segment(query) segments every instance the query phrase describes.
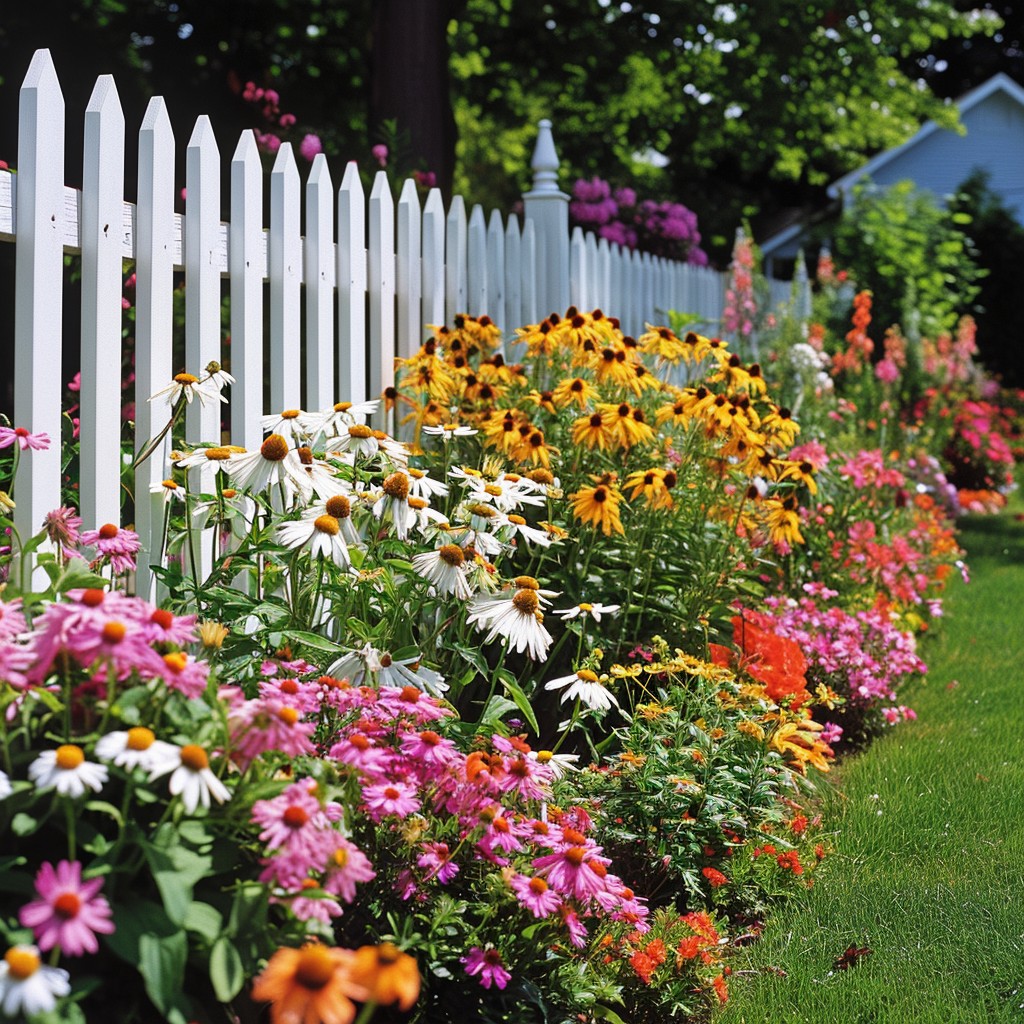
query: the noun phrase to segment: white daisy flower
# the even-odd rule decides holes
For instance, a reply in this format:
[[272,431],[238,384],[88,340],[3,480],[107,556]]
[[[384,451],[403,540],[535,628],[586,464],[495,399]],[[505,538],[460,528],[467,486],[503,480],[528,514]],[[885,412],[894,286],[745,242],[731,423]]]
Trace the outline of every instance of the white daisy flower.
[[514,513],[508,513],[507,522],[512,531],[512,535],[523,540],[527,546],[534,545],[542,547],[550,546],[552,539],[545,530],[530,526],[524,518]]
[[201,405],[205,406],[208,402],[227,401],[211,378],[200,379],[191,374],[185,373],[178,373],[173,379],[170,385],[152,395],[147,401],[153,402],[163,398],[168,406],[175,406],[180,398],[184,397],[187,403],[191,404],[194,399],[198,399]]
[[409,478],[409,495],[429,500],[436,496],[445,497],[450,489],[446,483],[434,480],[425,472],[419,469],[410,467],[406,471]]
[[412,557],[412,564],[415,571],[429,581],[439,595],[453,595],[460,600],[468,600],[472,595],[464,570],[465,558],[461,547],[454,544],[446,544],[436,550],[423,552]]
[[171,478],[150,485],[149,490],[151,494],[158,494],[162,495],[164,504],[168,504],[174,501],[184,501],[186,498],[186,488]]
[[411,452],[407,444],[397,440],[384,432],[378,430],[373,432],[375,438],[378,442],[383,453],[390,462],[404,471],[406,469]]
[[60,795],[77,798],[85,794],[87,789],[100,793],[108,777],[108,770],[105,766],[87,761],[81,747],[67,743],[55,749],[42,752],[29,766],[28,775],[40,792],[55,788]]
[[551,772],[554,779],[561,779],[570,771],[579,771],[576,763],[580,759],[580,754],[558,754],[548,750],[532,750],[527,755],[528,759],[535,761],[541,765],[547,766]]
[[515,511],[524,505],[544,506],[546,499],[532,484],[528,487],[523,485],[530,482],[520,477],[509,478],[503,477],[493,481],[477,478],[467,477],[466,482],[471,492],[467,500],[490,503],[503,512]]
[[250,530],[256,514],[257,506],[254,500],[247,495],[232,488],[222,488],[220,503],[215,499],[205,500],[195,504],[192,512],[194,529],[204,529],[211,520],[230,525],[232,534],[241,540]]
[[329,666],[327,673],[332,676],[347,679],[354,688],[374,681],[380,686],[400,688],[409,684],[436,696],[447,690],[448,686],[440,674],[421,665],[418,653],[403,659],[396,659],[389,652],[378,650],[368,643],[363,648],[350,652]]
[[0,801],[11,795],[13,788],[7,775],[2,771],[0,771]]
[[382,484],[382,494],[373,506],[373,515],[383,523],[389,520],[393,523],[396,536],[401,540],[406,540],[410,523],[409,508],[409,478],[402,472],[396,471],[385,478]]
[[482,630],[488,630],[483,643],[490,643],[500,636],[508,640],[510,649],[520,653],[527,651],[534,660],[542,660],[553,639],[542,624],[539,613],[543,599],[541,591],[535,587],[521,586],[513,592],[495,596],[477,597],[472,606],[467,621]]
[[227,472],[230,460],[232,455],[245,454],[245,449],[238,446],[211,446],[197,449],[184,456],[172,460],[178,468],[212,467],[215,471]]
[[37,946],[32,945],[17,945],[9,948],[0,964],[0,1011],[9,1018],[24,1016],[29,1017],[53,1011],[59,998],[68,996],[71,989],[68,971],[42,964]]
[[321,433],[324,437],[332,437],[340,435],[350,425],[364,422],[366,418],[376,412],[380,404],[380,399],[360,403],[340,402],[328,409],[303,414],[303,423],[311,437]]
[[211,799],[221,804],[230,799],[230,792],[209,767],[208,755],[201,746],[189,744],[179,748],[168,744],[171,749],[165,756],[158,760],[150,771],[149,778],[150,782],[170,773],[168,787],[171,795],[180,796],[186,813],[193,814],[200,804],[207,809],[211,806]]
[[618,707],[618,702],[614,695],[600,681],[596,674],[586,669],[579,669],[573,674],[548,681],[545,685],[546,690],[564,689],[561,699],[562,703],[577,699],[585,706],[593,710],[606,710],[613,706]]
[[291,492],[297,492],[305,501],[309,497],[311,486],[300,457],[297,452],[289,447],[285,438],[278,434],[270,434],[256,451],[243,454],[233,454],[228,464],[228,471],[236,487],[256,491],[261,491],[272,485],[282,485]]
[[601,622],[601,616],[613,614],[620,610],[620,605],[604,605],[597,603],[587,603],[583,602],[569,609],[557,610],[552,610],[552,614],[561,618],[566,622],[581,616],[589,616],[597,622]]
[[429,538],[436,535],[438,531],[443,530],[448,524],[447,517],[438,510],[432,508],[426,499],[410,495],[408,500],[409,510],[409,528],[414,528],[423,536]]
[[173,756],[177,748],[173,745],[156,739],[154,733],[146,727],[137,726],[125,731],[116,731],[105,735],[97,742],[95,750],[96,756],[105,761],[112,761],[116,766],[131,770],[139,766],[149,772],[158,762]]
[[297,443],[301,442],[309,433],[304,422],[304,417],[309,415],[298,409],[289,409],[277,414],[272,414],[260,417],[260,425],[265,433],[278,434],[291,439]]
[[212,361],[207,365],[206,369],[209,376],[206,383],[217,390],[219,392],[226,386],[234,384],[236,382],[234,377],[230,373],[223,369],[217,361]]
[[[303,457],[303,464],[308,477],[312,493],[322,500],[338,495],[348,495],[352,493],[352,486],[346,479],[339,475],[337,468],[334,464],[311,456],[308,461]],[[302,449],[299,456],[301,457],[310,449]]]
[[376,456],[380,449],[380,442],[374,435],[373,430],[364,424],[356,424],[346,425],[336,436],[328,439],[325,443],[326,451],[332,453],[350,453],[353,457],[358,456],[368,459]]
[[311,557],[324,556],[343,569],[348,569],[351,563],[347,545],[342,535],[340,521],[334,516],[324,512],[314,516],[308,513],[298,520],[282,523],[277,530],[277,539],[285,546],[291,549],[309,546]]
[[462,424],[452,422],[438,425],[424,425],[422,428],[422,433],[440,437],[443,443],[449,443],[453,438],[471,436],[477,434],[478,430]]

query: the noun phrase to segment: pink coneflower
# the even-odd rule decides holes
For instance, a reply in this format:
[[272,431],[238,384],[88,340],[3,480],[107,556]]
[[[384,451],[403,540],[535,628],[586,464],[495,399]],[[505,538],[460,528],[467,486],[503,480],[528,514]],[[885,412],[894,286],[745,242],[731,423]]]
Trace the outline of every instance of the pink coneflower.
[[177,616],[163,608],[152,608],[146,602],[139,601],[137,604],[144,627],[143,631],[149,641],[156,643],[168,643],[181,646],[196,642],[197,638],[195,626],[198,617],[194,614]]
[[135,556],[142,547],[138,535],[130,530],[107,523],[95,530],[84,531],[80,536],[80,543],[84,546],[95,546],[98,558],[107,558],[114,573],[127,572],[136,569]]
[[183,652],[177,651],[163,655],[157,673],[169,688],[180,692],[190,699],[196,699],[204,693],[207,685],[209,668],[209,664]]
[[563,904],[559,909],[560,916],[569,933],[569,941],[575,948],[583,948],[586,944],[587,932],[578,915],[570,906]]
[[431,729],[418,732],[407,733],[402,736],[400,742],[402,753],[418,764],[434,767],[443,767],[459,755],[453,742],[442,737]]
[[22,452],[28,449],[47,450],[50,445],[49,435],[44,432],[33,434],[23,427],[14,428],[0,425],[0,449],[9,447],[17,443]]
[[340,836],[334,836],[334,849],[328,859],[328,871],[323,884],[324,890],[339,897],[347,903],[353,902],[356,895],[356,883],[372,880],[376,875],[369,860],[361,850],[350,841]]
[[[337,901],[325,895],[278,896],[270,895],[269,902],[288,906],[295,918],[301,921],[317,920],[324,924],[329,924],[331,920],[342,915],[343,909]],[[305,879],[301,887],[301,892],[308,893],[320,887],[313,879]]]
[[525,907],[537,918],[544,918],[557,911],[562,902],[561,898],[550,888],[546,880],[540,877],[530,877],[522,874],[512,877],[511,886],[521,904]]
[[504,989],[512,977],[511,973],[505,969],[500,952],[491,946],[485,950],[475,946],[468,951],[466,956],[459,961],[465,965],[465,973],[471,976],[480,975],[480,983],[484,988],[489,988],[493,985],[500,989]]
[[316,726],[315,722],[302,721],[302,714],[297,708],[279,701],[258,698],[247,702],[231,714],[228,721],[233,749],[231,757],[243,767],[262,754],[271,750],[283,752],[290,758],[313,753],[312,737]]
[[47,513],[44,518],[43,527],[51,541],[62,548],[76,548],[80,541],[79,528],[82,522],[75,509],[63,506]]
[[506,772],[499,784],[503,792],[516,791],[523,799],[543,800],[550,796],[549,783],[554,774],[549,769],[528,757],[520,756],[509,760],[506,765]]
[[363,798],[369,810],[371,818],[376,822],[389,815],[404,817],[419,810],[420,804],[414,787],[404,782],[395,781],[379,783],[365,787],[363,791]]
[[451,860],[451,852],[447,844],[442,842],[423,843],[424,852],[417,860],[417,865],[426,870],[428,878],[436,878],[441,884],[445,884],[453,878],[460,870],[459,865]]
[[51,863],[43,863],[36,877],[35,886],[39,898],[25,905],[19,913],[20,923],[25,927],[32,928],[39,947],[44,952],[57,946],[64,955],[75,956],[98,952],[96,933],[111,934],[115,929],[111,918],[111,909],[105,898],[98,895],[104,879],[98,878],[83,882],[81,878],[81,863],[61,860],[55,869]]
[[536,859],[532,863],[537,874],[545,877],[553,888],[582,900],[592,897],[606,888],[606,861],[599,856],[600,848],[575,845]]
[[399,688],[388,688],[380,690],[380,703],[393,715],[406,715],[421,723],[450,716],[452,712],[440,705],[439,701],[414,686],[410,685]]
[[373,739],[361,732],[354,732],[332,746],[329,751],[330,757],[344,764],[350,765],[368,773],[384,773],[390,766],[395,758],[391,749],[378,746]]

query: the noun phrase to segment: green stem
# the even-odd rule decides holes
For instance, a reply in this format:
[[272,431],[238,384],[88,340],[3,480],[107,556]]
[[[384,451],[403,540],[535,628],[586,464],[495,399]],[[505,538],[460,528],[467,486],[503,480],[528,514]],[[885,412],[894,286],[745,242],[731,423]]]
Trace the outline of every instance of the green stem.
[[367,1024],[374,1014],[378,1004],[372,1000],[365,1003],[355,1021],[355,1024]]

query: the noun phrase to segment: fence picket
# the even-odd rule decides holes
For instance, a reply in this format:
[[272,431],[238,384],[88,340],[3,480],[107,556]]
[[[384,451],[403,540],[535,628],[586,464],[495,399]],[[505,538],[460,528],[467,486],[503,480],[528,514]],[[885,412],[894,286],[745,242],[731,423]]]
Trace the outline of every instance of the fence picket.
[[441,191],[433,187],[428,194],[423,213],[422,228],[422,315],[421,336],[425,325],[442,326],[445,322],[445,216]]
[[104,75],[97,80],[85,112],[81,234],[82,266],[82,294],[79,510],[85,524],[94,528],[107,523],[120,525],[121,329],[122,259],[125,122],[113,77]]
[[386,172],[378,171],[370,194],[368,233],[369,349],[371,355],[369,366],[369,397],[378,398],[394,381],[395,333],[395,262],[394,239],[395,206]]
[[398,304],[397,341],[396,353],[399,357],[408,358],[418,350],[422,341],[421,298],[423,282],[421,264],[421,211],[415,181],[407,178],[400,194],[397,210],[397,247],[396,288]]
[[570,260],[569,303],[580,309],[586,309],[588,305],[587,270],[587,256],[584,235],[581,227],[577,226],[572,229],[570,240]]
[[272,413],[301,407],[301,299],[302,257],[300,181],[291,143],[283,143],[279,149],[270,176],[269,292],[270,336],[270,404]]
[[334,357],[334,296],[336,265],[333,228],[333,185],[326,157],[321,152],[315,156],[306,186],[306,233],[304,243],[304,269],[306,312],[305,368],[306,372],[304,402],[306,409],[326,410],[339,400],[336,392]]
[[348,162],[338,194],[337,268],[338,302],[338,385],[340,398],[355,403],[364,401],[367,395],[365,326],[366,322],[366,296],[367,282],[364,191],[359,176],[357,163]]
[[242,132],[231,161],[231,214],[229,256],[230,291],[230,369],[236,381],[231,390],[231,439],[250,450],[259,446],[264,435],[259,422],[263,412],[264,353],[263,349],[264,305],[265,239],[263,229],[263,170],[253,130]]
[[64,207],[64,101],[49,51],[39,49],[32,58],[19,98],[18,183],[16,198],[15,369],[15,425],[50,435],[50,447],[19,461],[16,484],[15,526],[24,541],[39,529],[47,512],[60,506],[62,366],[61,362]]
[[449,210],[446,225],[445,308],[445,324],[452,325],[456,314],[467,312],[467,224],[464,199],[457,194],[452,200]]
[[[175,234],[174,193],[175,143],[164,99],[157,97],[149,102],[140,130],[138,152],[138,201],[135,220],[136,274],[135,361],[136,454],[165,427],[171,411],[163,400],[150,401],[151,397],[168,385],[173,374],[173,279]],[[159,563],[163,537],[164,500],[163,490],[153,491],[168,474],[167,460],[172,442],[169,433],[135,472],[135,501],[136,529],[143,543],[137,560],[136,589],[138,594],[154,600],[158,590],[150,566]]]
[[608,303],[611,292],[611,247],[607,238],[601,238],[597,245],[597,274],[596,278],[597,298],[598,303]]
[[482,311],[493,318],[500,328],[512,329],[500,320],[505,310],[506,282],[505,243],[501,214],[496,210],[492,210],[487,226],[486,247],[487,277],[487,299]]
[[467,299],[462,311],[478,317],[487,311],[488,287],[486,228],[482,206],[475,204],[472,209],[469,221],[467,239]]
[[501,323],[504,337],[504,350],[506,357],[510,359],[510,344],[516,328],[527,324],[523,310],[522,279],[522,238],[518,218],[514,215],[509,215],[504,237],[506,281],[505,302]]
[[539,322],[542,316],[539,309],[540,304],[537,289],[536,229],[532,221],[526,220],[523,227],[521,246],[521,265],[522,309],[521,315],[522,325]]

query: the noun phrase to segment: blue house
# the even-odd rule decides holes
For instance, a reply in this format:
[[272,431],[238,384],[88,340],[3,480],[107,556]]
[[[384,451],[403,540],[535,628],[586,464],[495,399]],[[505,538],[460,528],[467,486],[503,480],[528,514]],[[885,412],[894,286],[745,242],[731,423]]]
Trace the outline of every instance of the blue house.
[[[949,196],[978,168],[989,173],[989,186],[1024,225],[1024,89],[1005,74],[1000,72],[955,101],[964,133],[959,133],[929,121],[905,143],[882,152],[828,186],[828,195],[837,205],[846,201],[856,184],[867,178],[880,189],[906,179],[941,198]],[[800,251],[809,249],[822,232],[812,235],[812,219],[804,213],[760,243],[768,274],[778,274]],[[818,214],[818,223],[826,218]]]

